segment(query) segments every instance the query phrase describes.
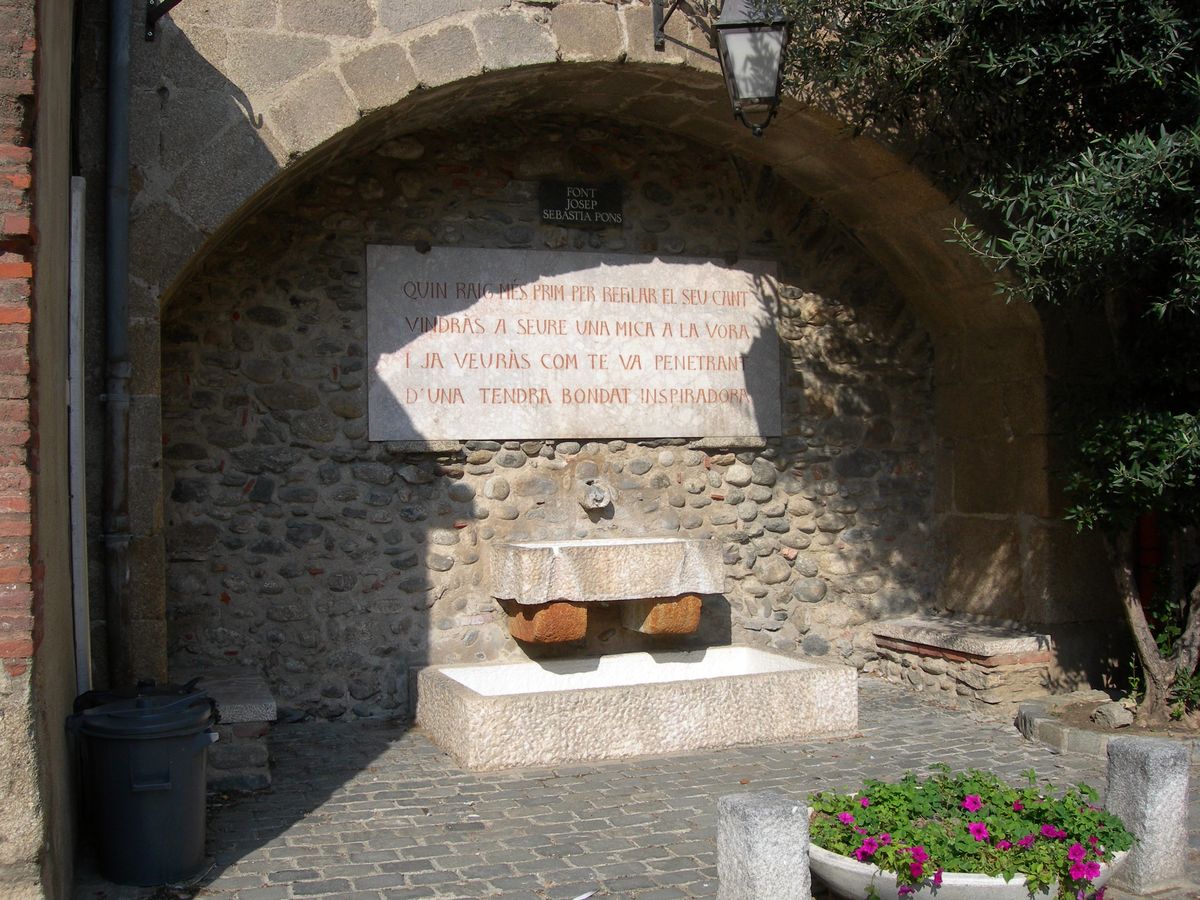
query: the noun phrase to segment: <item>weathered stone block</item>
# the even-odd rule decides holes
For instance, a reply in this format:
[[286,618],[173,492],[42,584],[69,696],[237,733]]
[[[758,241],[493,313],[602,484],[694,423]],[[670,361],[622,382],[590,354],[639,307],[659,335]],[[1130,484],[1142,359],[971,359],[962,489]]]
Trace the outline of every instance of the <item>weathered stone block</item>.
[[1067,525],[1032,523],[1025,530],[1025,561],[1026,613],[1030,620],[1044,623],[1077,622],[1107,617],[1119,618],[1121,614],[1112,567],[1102,541],[1096,535],[1080,535]]
[[226,131],[219,140],[205,145],[180,174],[171,191],[172,197],[182,205],[186,205],[194,221],[205,229],[216,230],[244,200],[276,174],[287,157],[287,153],[265,129],[233,128]]
[[510,632],[516,640],[534,643],[558,643],[580,640],[586,635],[588,614],[586,605],[567,601],[556,601],[538,605],[525,605],[510,601],[500,601],[507,614]]
[[[331,48],[328,42],[318,37],[256,31],[248,34],[237,34],[233,36],[227,64],[230,79],[250,96],[259,98],[277,91],[313,70],[330,56]],[[217,146],[211,146],[206,150],[216,150]]]
[[729,794],[718,800],[717,848],[718,900],[811,900],[811,875],[809,865],[809,809],[801,803],[772,792]]
[[509,5],[509,0],[379,0],[379,14],[380,24],[394,32],[402,32],[432,22],[438,18],[451,16],[470,10],[502,7]]
[[1108,745],[1108,782],[1106,808],[1121,819],[1137,840],[1124,866],[1115,875],[1115,885],[1140,895],[1179,883],[1184,879],[1188,853],[1188,819],[1189,753],[1183,744],[1166,740],[1122,737],[1111,739]]
[[416,40],[410,47],[410,53],[418,80],[427,87],[434,87],[478,74],[482,68],[479,50],[472,32],[461,26],[451,26]]
[[649,5],[643,6],[624,6],[621,11],[628,40],[628,58],[634,62],[678,64],[684,61],[688,36],[688,24],[685,16],[676,13],[667,23],[666,29],[669,39],[661,51],[655,49],[652,13]]
[[[133,275],[150,283],[165,285],[201,245],[202,237],[193,224],[180,216],[165,203],[153,203],[137,209],[131,214],[130,265]],[[132,360],[135,369],[141,365],[155,365],[154,360],[137,357]]]
[[944,532],[950,561],[939,594],[939,603],[956,612],[973,613],[1021,621],[1025,613],[1022,593],[1020,544],[1015,522],[962,516],[950,516],[944,522]]
[[320,72],[297,84],[270,113],[269,117],[283,145],[290,154],[296,155],[304,153],[358,120],[358,105],[347,95],[338,78],[331,72]]
[[958,440],[954,446],[954,503],[956,511],[974,514],[1023,513],[1045,517],[1051,514],[1047,487],[1048,447],[1044,435],[1011,438],[1002,442],[994,440]]
[[333,36],[366,37],[374,27],[374,15],[368,0],[281,0],[282,23],[285,28],[301,32]]
[[699,627],[702,603],[702,599],[693,593],[674,598],[653,598],[620,602],[621,625],[627,629],[650,635],[674,635],[694,633]]
[[208,762],[210,767],[223,770],[231,770],[251,768],[265,768],[268,764],[269,755],[265,739],[236,739],[223,725],[216,728],[221,739],[209,749]]
[[399,101],[417,86],[417,77],[403,48],[393,44],[382,44],[359,54],[342,65],[342,74],[357,99],[362,110],[367,111],[391,105]]
[[561,56],[566,61],[582,61],[615,60],[623,49],[623,37],[620,23],[615,8],[607,4],[562,4],[552,11],[552,24],[558,39]]
[[498,70],[530,65],[555,62],[557,58],[557,47],[550,30],[515,12],[480,16],[473,25],[485,69]]
[[872,630],[876,636],[953,651],[974,657],[1013,657],[1050,651],[1051,635],[1032,632],[1002,621],[961,620],[952,618],[918,615],[879,623]]

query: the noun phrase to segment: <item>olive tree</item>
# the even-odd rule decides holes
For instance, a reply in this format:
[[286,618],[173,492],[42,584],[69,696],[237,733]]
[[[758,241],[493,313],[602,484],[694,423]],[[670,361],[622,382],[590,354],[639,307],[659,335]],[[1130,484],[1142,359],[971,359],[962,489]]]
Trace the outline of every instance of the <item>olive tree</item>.
[[[1200,5],[1195,0],[783,0],[795,24],[787,77],[788,90],[813,103],[835,106],[857,126],[902,145],[969,213],[956,236],[996,269],[998,289],[1016,301],[1103,313],[1114,376],[1103,384],[1077,388],[1066,404],[1073,412],[1067,518],[1080,528],[1104,533],[1146,680],[1140,715],[1157,718],[1166,711],[1179,675],[1193,676],[1200,656],[1200,578],[1195,569],[1200,492]],[[1177,625],[1158,631],[1140,601],[1133,568],[1133,523],[1152,513],[1169,537],[1172,576],[1161,581],[1176,593],[1158,601],[1178,615]]]

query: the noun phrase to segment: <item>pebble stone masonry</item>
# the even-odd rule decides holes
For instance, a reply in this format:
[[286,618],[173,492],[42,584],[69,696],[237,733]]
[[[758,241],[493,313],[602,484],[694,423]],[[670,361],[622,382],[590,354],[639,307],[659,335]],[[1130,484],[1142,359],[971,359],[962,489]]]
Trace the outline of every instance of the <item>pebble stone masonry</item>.
[[[146,674],[163,676],[166,646],[177,659],[191,620],[214,627],[187,651],[267,668],[292,705],[329,714],[397,708],[407,647],[360,665],[345,658],[348,632],[377,635],[404,616],[367,625],[340,619],[342,606],[363,596],[345,580],[365,570],[351,522],[327,526],[326,503],[381,516],[381,494],[404,483],[430,521],[429,583],[463,580],[474,552],[440,533],[466,517],[431,511],[445,502],[522,506],[513,478],[535,472],[601,450],[623,467],[620,480],[677,475],[660,457],[722,481],[707,513],[683,500],[681,523],[714,514],[730,527],[760,504],[763,527],[783,502],[789,521],[824,515],[827,528],[736,550],[755,554],[758,584],[808,600],[849,600],[790,620],[797,631],[780,639],[863,663],[853,621],[907,608],[936,589],[941,605],[1029,621],[1066,622],[1096,615],[1104,592],[1095,556],[1054,519],[1047,473],[1046,357],[1041,326],[1032,310],[995,299],[987,272],[944,238],[959,211],[899,155],[812,109],[786,103],[767,140],[754,142],[730,117],[727,97],[701,21],[676,14],[665,52],[652,49],[650,4],[638,0],[433,0],[207,2],[174,7],[154,43],[133,40],[132,321],[133,641]],[[360,351],[361,239],[407,246],[564,249],[665,256],[772,258],[798,269],[778,320],[785,347],[785,441],[761,448],[494,439],[409,457],[399,447],[358,450]],[[620,231],[590,236],[556,231],[527,218],[539,178],[613,175],[625,186],[628,221]],[[101,5],[82,9],[81,164],[101,184],[98,134],[103,86]],[[192,564],[211,543],[259,545],[251,532],[265,525],[300,563],[228,561],[229,570],[200,574]],[[835,572],[790,544],[846,533],[849,555]],[[301,623],[303,656],[326,651],[334,676],[323,685],[277,637]],[[853,543],[892,517],[909,525],[865,564]],[[312,474],[314,452],[339,469],[300,485],[285,479],[293,450]],[[788,601],[754,591],[746,622],[774,623]],[[461,628],[465,617],[491,615],[471,597],[453,619],[436,612],[431,633]],[[272,625],[257,622],[244,597],[260,572]],[[247,527],[229,496],[241,489],[269,507]],[[835,493],[789,492],[796,461]],[[284,586],[323,578],[317,610]],[[890,482],[886,491],[841,497],[844,480]],[[181,399],[216,440],[179,427]],[[278,226],[297,239],[303,222],[304,259],[270,232]],[[894,584],[876,566],[896,564],[918,575]],[[243,411],[251,445],[230,445]],[[352,478],[364,506],[324,495],[347,492]],[[223,496],[188,500],[200,480]],[[605,142],[628,150],[595,165]],[[536,132],[536,125],[572,121],[574,130]],[[104,645],[103,611],[97,607],[95,643]],[[851,289],[850,269],[872,270]],[[447,588],[446,603],[459,604],[463,591]],[[465,468],[492,465],[491,480]],[[351,669],[368,674],[350,690]],[[201,612],[214,597],[226,610]],[[272,368],[287,353],[286,373]]]
[[[480,128],[384,141],[297,188],[247,223],[186,282],[167,311],[163,329],[163,409],[170,650],[175,668],[230,659],[265,671],[285,716],[305,710],[327,717],[405,714],[410,666],[524,659],[496,599],[494,556],[502,544],[567,539],[682,537],[713,541],[720,580],[707,583],[698,632],[671,645],[622,628],[616,604],[589,613],[587,637],[569,647],[571,655],[740,643],[862,668],[875,656],[869,621],[904,614],[931,597],[942,555],[933,531],[932,411],[929,338],[880,272],[830,220],[764,167],[747,166],[651,129],[609,124],[602,128],[571,117],[555,120],[490,122]],[[778,260],[782,295],[777,318],[784,435],[733,447],[704,440],[478,440],[421,445],[367,441],[364,245],[423,242],[493,247],[560,248]],[[611,173],[625,184],[625,228],[593,232],[539,225],[535,198],[539,178]],[[598,514],[580,504],[589,481],[608,485],[612,504]]]

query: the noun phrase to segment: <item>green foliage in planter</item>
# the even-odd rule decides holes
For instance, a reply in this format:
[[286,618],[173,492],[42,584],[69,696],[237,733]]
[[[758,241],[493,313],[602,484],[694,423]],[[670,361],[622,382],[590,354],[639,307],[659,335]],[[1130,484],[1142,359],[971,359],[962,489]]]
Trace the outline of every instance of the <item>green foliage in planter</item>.
[[1057,795],[1038,785],[1035,772],[1027,772],[1028,784],[1021,789],[1011,787],[990,773],[974,770],[954,775],[944,766],[924,781],[910,772],[898,784],[868,780],[854,796],[826,791],[812,795],[811,841],[832,852],[855,858],[896,874],[902,893],[919,885],[939,886],[943,872],[976,873],[1010,878],[1023,873],[1031,894],[1058,880],[1060,897],[1076,897],[1081,890],[1086,894],[1101,864],[1132,845],[1133,838],[1117,818],[1096,805],[1097,793],[1087,785],[1073,786]]

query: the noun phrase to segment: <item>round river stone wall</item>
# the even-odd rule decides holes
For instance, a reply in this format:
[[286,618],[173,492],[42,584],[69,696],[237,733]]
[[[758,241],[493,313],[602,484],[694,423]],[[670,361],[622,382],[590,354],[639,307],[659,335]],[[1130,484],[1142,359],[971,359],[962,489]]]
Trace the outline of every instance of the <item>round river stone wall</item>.
[[[392,139],[316,174],[249,220],[211,255],[164,312],[162,354],[169,644],[172,667],[235,662],[264,671],[284,709],[334,718],[407,713],[409,667],[432,663],[525,659],[530,652],[573,654],[743,643],[862,667],[875,657],[866,622],[907,612],[929,599],[943,560],[933,534],[932,350],[928,335],[847,233],[767,168],[710,151],[655,130],[572,119],[536,122],[507,120],[477,122],[470,130]],[[366,244],[572,249],[662,256],[776,259],[784,289],[778,314],[784,435],[741,446],[721,446],[714,440],[478,440],[414,445],[367,441]],[[661,639],[621,630],[614,610],[598,610],[585,642],[555,650],[526,650],[509,637],[504,614],[489,592],[489,546],[501,540],[624,536],[712,537],[725,554],[725,592],[706,598],[699,632],[685,639]],[[537,188],[543,177],[623,184],[624,225],[601,231],[566,229],[538,223]],[[579,500],[593,478],[611,487],[614,504],[606,511],[585,510]]]

